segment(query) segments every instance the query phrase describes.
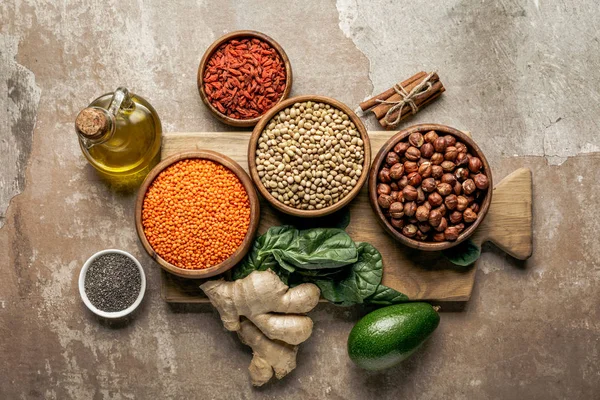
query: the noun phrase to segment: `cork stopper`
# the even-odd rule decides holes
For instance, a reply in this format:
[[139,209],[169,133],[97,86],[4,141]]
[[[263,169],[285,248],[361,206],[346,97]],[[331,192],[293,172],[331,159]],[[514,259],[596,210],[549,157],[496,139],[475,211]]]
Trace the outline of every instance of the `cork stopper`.
[[109,129],[109,123],[105,110],[89,107],[82,110],[78,115],[75,122],[76,130],[84,136],[90,139],[94,139],[103,135]]

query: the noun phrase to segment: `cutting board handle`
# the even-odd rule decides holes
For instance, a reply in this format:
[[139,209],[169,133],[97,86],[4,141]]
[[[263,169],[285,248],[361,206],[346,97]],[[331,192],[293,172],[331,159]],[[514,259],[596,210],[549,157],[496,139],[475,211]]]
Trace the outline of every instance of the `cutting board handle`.
[[489,241],[493,243],[499,248],[513,257],[522,260],[529,258],[532,254],[533,248],[532,219],[532,174],[530,168],[520,168],[503,179],[494,189],[492,201],[487,215],[471,238],[474,242],[481,246],[484,242]]

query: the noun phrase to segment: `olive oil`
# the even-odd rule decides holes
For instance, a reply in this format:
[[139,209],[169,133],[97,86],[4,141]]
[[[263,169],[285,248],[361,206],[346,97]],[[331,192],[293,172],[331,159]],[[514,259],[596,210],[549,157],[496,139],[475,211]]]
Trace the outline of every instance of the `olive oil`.
[[89,162],[100,174],[105,179],[119,187],[138,186],[145,176],[160,160],[160,154],[162,129],[160,120],[155,110],[144,98],[128,92],[126,88],[119,88],[113,93],[108,93],[96,99],[77,116],[76,127],[82,152]]

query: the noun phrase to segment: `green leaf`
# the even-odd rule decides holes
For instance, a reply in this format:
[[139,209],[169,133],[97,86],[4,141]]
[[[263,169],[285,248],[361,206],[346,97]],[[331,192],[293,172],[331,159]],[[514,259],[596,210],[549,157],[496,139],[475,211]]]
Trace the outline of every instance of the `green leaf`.
[[443,251],[443,255],[451,262],[456,265],[465,267],[470,265],[474,263],[480,256],[481,252],[481,248],[472,241],[468,240],[458,245]]
[[300,231],[295,239],[287,249],[274,249],[272,252],[280,264],[284,264],[288,267],[292,266],[297,268],[312,269],[336,268],[356,262],[358,258],[358,255],[356,246],[348,234],[344,230],[333,228],[316,228],[307,230]]
[[342,276],[337,275],[324,279],[312,278],[314,283],[320,288],[324,298],[331,302],[341,305],[361,304],[368,297],[374,294],[381,282],[383,270],[383,265],[381,255],[378,250],[368,243],[359,243],[357,246],[358,256],[358,260],[350,266],[343,269]]
[[409,297],[404,294],[386,286],[382,284],[380,284],[372,295],[363,300],[365,304],[386,305],[390,305],[402,303],[409,301]]

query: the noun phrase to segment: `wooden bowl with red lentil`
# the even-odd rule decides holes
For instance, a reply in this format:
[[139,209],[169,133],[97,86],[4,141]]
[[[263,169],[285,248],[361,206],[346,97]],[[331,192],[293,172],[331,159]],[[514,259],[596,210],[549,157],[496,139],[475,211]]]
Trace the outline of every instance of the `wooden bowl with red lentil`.
[[251,179],[241,166],[228,157],[216,152],[205,150],[198,150],[174,155],[159,163],[148,175],[142,184],[137,195],[135,213],[136,230],[143,246],[150,256],[159,263],[162,268],[175,275],[187,278],[206,278],[220,274],[230,269],[242,260],[251,247],[258,226],[260,211],[258,197]]
[[290,61],[282,47],[273,39],[258,31],[242,30],[229,33],[216,40],[205,52],[199,65],[197,80],[199,92],[202,100],[216,118],[226,124],[237,127],[253,127],[269,109],[288,97],[291,90],[293,77]]

